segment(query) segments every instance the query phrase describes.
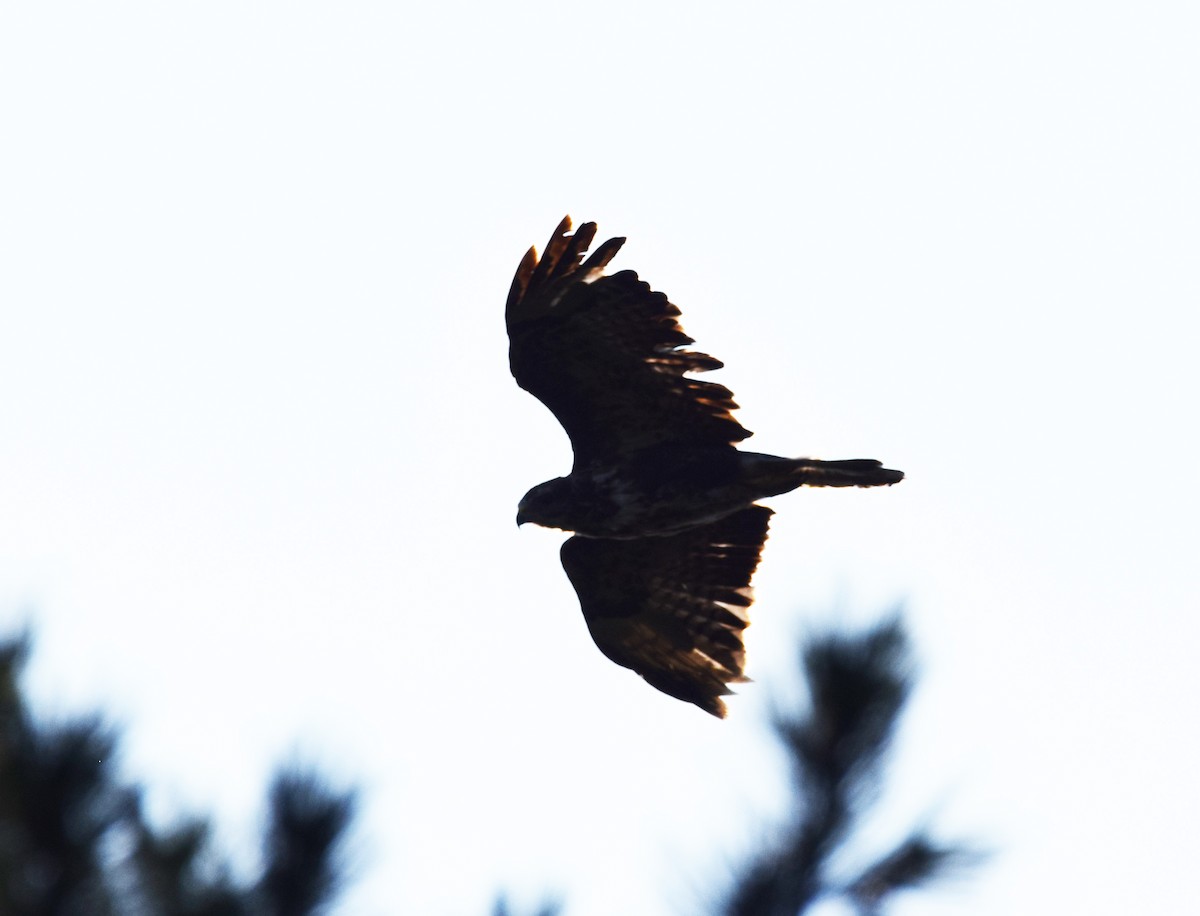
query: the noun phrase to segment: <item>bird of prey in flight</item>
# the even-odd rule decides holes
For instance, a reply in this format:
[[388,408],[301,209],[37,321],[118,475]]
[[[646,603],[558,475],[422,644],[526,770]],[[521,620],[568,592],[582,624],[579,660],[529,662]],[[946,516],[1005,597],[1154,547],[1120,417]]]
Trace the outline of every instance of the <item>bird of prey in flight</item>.
[[571,474],[535,486],[521,499],[516,520],[574,532],[561,549],[562,564],[577,593],[589,631],[600,650],[613,661],[640,674],[651,686],[722,718],[730,683],[745,682],[743,634],[752,600],[750,579],[758,564],[772,510],[755,502],[802,486],[867,487],[898,483],[904,475],[869,459],[826,461],[739,451],[735,444],[752,435],[731,414],[736,408],[730,389],[689,375],[722,367],[717,358],[685,348],[693,343],[678,324],[679,309],[630,270],[605,275],[604,270],[626,240],[611,238],[584,259],[596,233],[596,223],[584,223],[572,234],[569,216],[558,225],[541,258],[530,248],[515,274],[506,307],[510,368],[517,382],[550,409],[570,437],[574,455]]

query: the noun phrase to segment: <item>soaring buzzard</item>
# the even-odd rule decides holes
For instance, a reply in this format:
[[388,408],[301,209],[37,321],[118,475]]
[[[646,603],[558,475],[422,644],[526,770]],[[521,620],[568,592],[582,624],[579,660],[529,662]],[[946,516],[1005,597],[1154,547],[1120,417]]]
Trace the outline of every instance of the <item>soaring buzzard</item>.
[[611,660],[636,672],[657,689],[723,718],[728,684],[745,681],[743,635],[752,598],[750,580],[759,560],[772,510],[754,502],[803,486],[874,486],[898,483],[904,475],[867,459],[832,461],[785,458],[737,450],[734,444],[752,435],[731,415],[736,406],[728,388],[687,375],[722,367],[720,360],[684,347],[693,343],[676,321],[681,311],[632,272],[602,273],[625,239],[609,239],[583,260],[598,227],[586,222],[572,235],[569,216],[558,225],[541,260],[531,247],[517,270],[506,305],[510,366],[516,381],[551,409],[570,437],[575,457],[571,474],[535,486],[520,501],[517,520],[576,532],[562,547],[561,558],[595,643]]

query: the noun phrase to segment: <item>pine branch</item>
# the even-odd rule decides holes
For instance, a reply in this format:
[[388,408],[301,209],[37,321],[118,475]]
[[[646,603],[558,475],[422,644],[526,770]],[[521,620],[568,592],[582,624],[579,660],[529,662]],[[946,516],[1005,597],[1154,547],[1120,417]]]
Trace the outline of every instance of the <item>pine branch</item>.
[[278,774],[270,790],[270,821],[265,848],[266,869],[260,883],[260,890],[268,912],[274,916],[299,916],[318,912],[340,889],[342,872],[338,858],[338,847],[354,815],[356,800],[353,792],[337,793],[328,788],[315,775],[289,771]]
[[895,891],[929,883],[970,857],[963,845],[940,845],[917,832],[843,888],[829,877],[831,859],[851,837],[860,817],[878,795],[882,766],[915,681],[908,639],[896,616],[859,636],[828,635],[813,640],[803,649],[801,662],[811,699],[808,711],[798,714],[775,712],[774,729],[788,750],[792,763],[796,802],[794,819],[777,844],[762,851],[737,880],[723,911],[728,916],[796,916],[823,897],[840,894],[850,897],[865,916],[873,916]]

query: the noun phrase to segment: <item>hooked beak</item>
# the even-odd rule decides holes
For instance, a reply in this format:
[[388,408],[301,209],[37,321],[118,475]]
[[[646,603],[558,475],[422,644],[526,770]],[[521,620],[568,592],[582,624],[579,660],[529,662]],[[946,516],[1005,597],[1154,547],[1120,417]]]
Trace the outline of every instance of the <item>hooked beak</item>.
[[529,521],[527,517],[523,512],[519,511],[516,517],[516,523],[518,528]]

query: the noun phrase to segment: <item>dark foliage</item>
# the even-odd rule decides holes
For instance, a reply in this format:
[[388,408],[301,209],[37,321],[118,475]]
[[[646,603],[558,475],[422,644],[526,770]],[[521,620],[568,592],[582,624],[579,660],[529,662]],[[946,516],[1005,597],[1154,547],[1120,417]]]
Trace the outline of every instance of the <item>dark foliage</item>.
[[34,722],[20,692],[19,675],[29,652],[27,639],[0,642],[0,913],[13,916],[298,916],[318,913],[339,888],[342,875],[337,851],[354,815],[354,794],[333,792],[314,775],[288,770],[277,776],[270,790],[270,811],[261,878],[246,884],[234,880],[210,843],[210,829],[204,820],[193,820],[158,832],[143,818],[139,791],[122,783],[114,761],[117,735],[93,716],[57,726]]
[[[491,916],[517,916],[521,911],[510,908],[506,897],[502,895],[498,898]],[[543,902],[533,916],[559,916],[563,911],[560,903],[553,901]]]
[[978,861],[979,854],[961,845],[938,844],[921,832],[915,832],[891,852],[867,868],[865,872],[845,889],[848,896],[854,900],[863,916],[870,916],[880,912],[882,903],[894,892],[923,885],[954,868],[959,868]]
[[[211,844],[208,822],[197,818],[157,831],[143,817],[139,790],[122,783],[114,763],[118,737],[95,716],[52,726],[34,721],[20,692],[19,675],[29,652],[26,639],[0,642],[0,913],[10,916],[299,916],[319,913],[333,901],[345,880],[339,850],[355,814],[355,794],[333,792],[313,774],[293,769],[281,771],[271,784],[261,873],[249,882],[236,880]],[[774,726],[793,763],[794,815],[774,844],[768,844],[743,868],[716,911],[731,916],[797,916],[823,897],[840,896],[862,916],[880,916],[897,891],[921,887],[979,858],[964,845],[940,843],[919,829],[848,878],[833,868],[879,789],[883,764],[914,679],[908,640],[898,620],[890,620],[861,635],[827,635],[808,642],[800,658],[811,699],[807,711],[774,713]],[[550,899],[538,908],[536,916],[560,916],[562,904]],[[495,902],[493,916],[510,916],[514,911],[503,896]]]
[[794,817],[778,843],[761,851],[736,879],[723,910],[728,916],[797,916],[821,898],[841,894],[864,916],[876,916],[895,891],[924,885],[976,856],[962,844],[940,844],[918,830],[847,883],[831,875],[830,859],[850,838],[861,814],[877,796],[882,763],[914,681],[907,636],[895,618],[860,636],[831,635],[814,639],[803,649],[802,662],[810,697],[810,709],[800,714],[776,712],[774,726],[790,755],[797,797]]
[[280,916],[313,912],[335,895],[342,877],[335,856],[337,845],[349,825],[354,813],[354,799],[348,795],[332,795],[314,775],[298,772],[285,772],[277,776],[270,790],[270,821],[264,852],[267,866],[260,885],[267,912]]

